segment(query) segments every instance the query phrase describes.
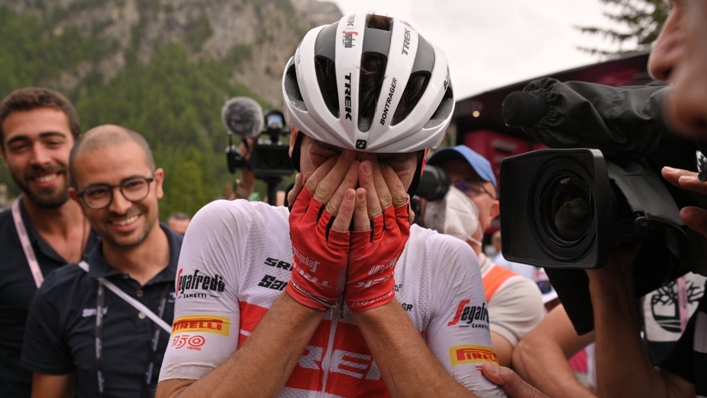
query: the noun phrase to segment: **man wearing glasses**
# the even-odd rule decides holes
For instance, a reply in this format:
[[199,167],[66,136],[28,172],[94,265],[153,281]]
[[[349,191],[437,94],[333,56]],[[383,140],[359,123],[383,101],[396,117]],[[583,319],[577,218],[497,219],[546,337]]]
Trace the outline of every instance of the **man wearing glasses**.
[[501,365],[510,366],[513,348],[523,336],[543,319],[545,312],[540,290],[534,282],[494,263],[484,255],[482,246],[483,234],[490,226],[492,220],[499,215],[499,202],[496,195],[496,180],[489,162],[479,154],[463,145],[438,150],[429,159],[428,164],[440,167],[450,175],[452,188],[445,199],[444,217],[466,220],[456,227],[446,219],[436,226],[427,224],[427,220],[431,220],[433,215],[429,214],[437,205],[431,206],[427,204],[423,221],[425,225],[442,233],[453,235],[467,242],[478,256],[489,313],[492,344]]
[[[103,238],[100,245],[86,256],[86,262],[80,265],[69,265],[49,275],[35,297],[28,318],[21,365],[33,371],[33,396],[54,397],[152,396],[157,384],[157,378],[169,336],[167,330],[173,321],[174,283],[182,238],[158,222],[158,201],[163,195],[164,171],[155,167],[151,152],[145,139],[137,133],[118,126],[107,125],[97,127],[87,132],[72,149],[69,164],[71,175],[70,197],[80,205],[92,228]],[[202,281],[200,287],[207,293],[212,284]]]

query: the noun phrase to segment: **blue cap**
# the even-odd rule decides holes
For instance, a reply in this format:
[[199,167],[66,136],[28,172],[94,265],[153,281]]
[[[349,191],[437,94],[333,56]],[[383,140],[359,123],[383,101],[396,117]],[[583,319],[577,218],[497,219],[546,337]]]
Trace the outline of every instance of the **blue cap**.
[[429,159],[427,164],[432,165],[439,165],[439,164],[449,160],[465,160],[475,171],[482,180],[493,183],[493,187],[497,189],[496,179],[489,161],[485,158],[465,145],[456,145],[458,146],[444,148],[434,153]]

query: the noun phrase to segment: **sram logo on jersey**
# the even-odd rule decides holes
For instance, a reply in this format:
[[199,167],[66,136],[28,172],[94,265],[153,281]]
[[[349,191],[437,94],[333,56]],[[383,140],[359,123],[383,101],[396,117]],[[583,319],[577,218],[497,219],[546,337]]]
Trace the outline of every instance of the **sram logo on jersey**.
[[472,345],[464,345],[460,346],[455,346],[450,348],[450,358],[453,366],[471,363],[488,362],[499,363],[496,355],[492,348],[484,346]]
[[461,327],[484,328],[488,328],[489,319],[488,310],[485,303],[480,306],[469,305],[471,300],[467,299],[460,302],[454,317],[452,321],[448,323],[448,326],[453,326],[458,325]]
[[190,316],[180,317],[174,321],[172,329],[172,334],[183,333],[204,333],[202,332],[218,334],[225,336],[230,336],[230,318],[221,316],[203,315],[194,315]]

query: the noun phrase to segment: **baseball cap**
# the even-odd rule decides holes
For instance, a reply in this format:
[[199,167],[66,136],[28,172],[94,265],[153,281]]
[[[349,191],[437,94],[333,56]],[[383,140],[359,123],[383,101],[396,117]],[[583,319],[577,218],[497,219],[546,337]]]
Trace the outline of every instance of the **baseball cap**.
[[470,148],[464,145],[456,145],[458,146],[444,148],[437,151],[429,158],[427,164],[430,165],[439,165],[439,164],[449,160],[464,160],[470,165],[483,181],[491,182],[496,189],[498,188],[495,177],[490,162],[485,158]]

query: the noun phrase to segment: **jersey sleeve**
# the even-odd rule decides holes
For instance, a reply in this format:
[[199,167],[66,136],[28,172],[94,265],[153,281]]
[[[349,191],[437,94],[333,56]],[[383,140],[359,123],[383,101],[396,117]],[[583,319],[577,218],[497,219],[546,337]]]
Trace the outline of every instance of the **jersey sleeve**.
[[60,300],[52,299],[52,291],[55,287],[53,273],[50,273],[42,286],[37,292],[32,302],[26,324],[21,357],[21,366],[31,371],[45,374],[58,375],[68,374],[75,370],[72,359],[71,351],[63,335],[64,328],[61,319]]
[[474,252],[467,244],[458,239],[438,234],[436,239],[428,239],[430,258],[437,258],[436,265],[431,271],[431,317],[426,336],[428,346],[434,355],[457,381],[480,397],[505,397],[503,390],[489,381],[481,374],[480,367],[485,362],[499,363],[492,347],[489,326],[489,314],[484,292],[478,261]]
[[489,310],[491,321],[490,330],[502,336],[514,347],[519,341],[526,334],[544,318],[545,312],[541,294],[535,282],[520,276],[514,276],[498,289],[489,301]]
[[198,379],[225,362],[236,351],[239,333],[238,268],[244,255],[243,248],[247,246],[248,230],[251,220],[251,208],[247,201],[232,201],[218,200],[207,205],[196,214],[190,224],[182,245],[175,284],[176,294],[174,323],[159,377],[160,381],[168,379]]

